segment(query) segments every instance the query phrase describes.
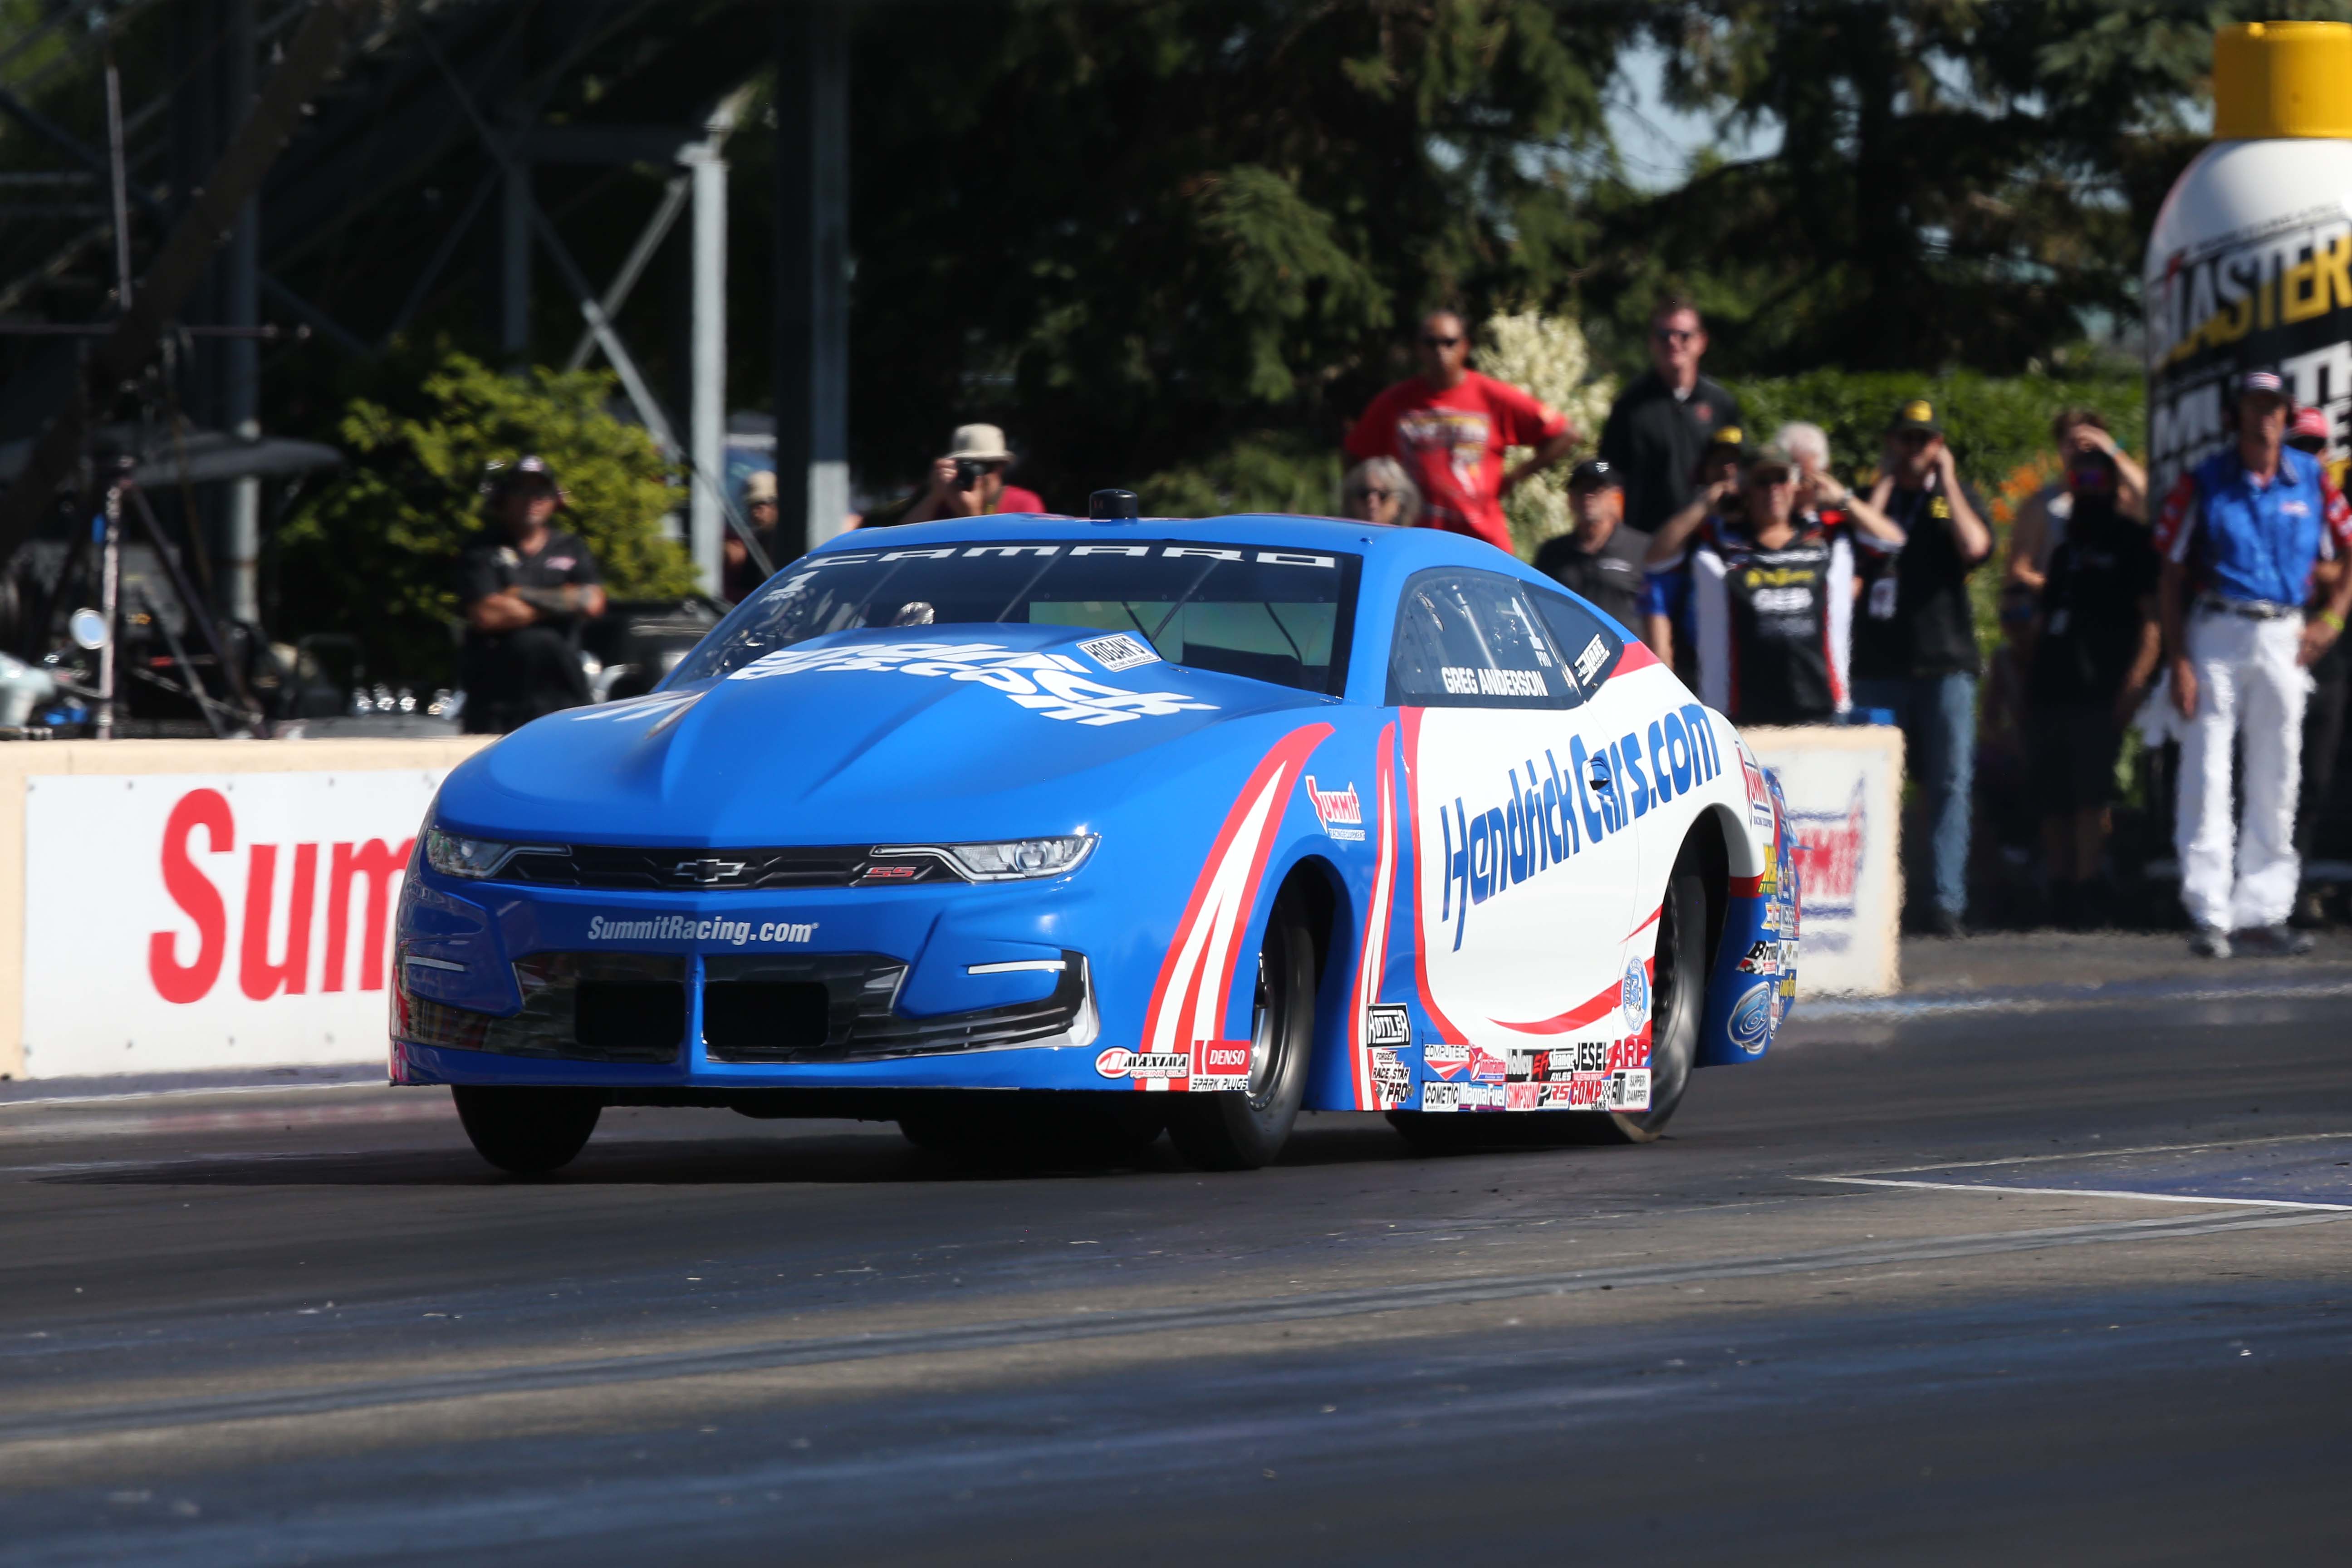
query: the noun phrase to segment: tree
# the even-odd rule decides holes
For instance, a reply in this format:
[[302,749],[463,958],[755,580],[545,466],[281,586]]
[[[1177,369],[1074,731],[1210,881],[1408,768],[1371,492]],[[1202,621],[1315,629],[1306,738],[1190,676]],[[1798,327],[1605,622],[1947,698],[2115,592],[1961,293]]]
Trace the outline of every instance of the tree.
[[1678,279],[1708,307],[1721,370],[1789,372],[1827,363],[1857,369],[1969,367],[2011,374],[2081,338],[2085,312],[2136,318],[2141,246],[2166,188],[2202,140],[2194,124],[2217,26],[2284,12],[2341,18],[2352,5],[2115,0],[2006,4],[1976,0],[1695,0],[1652,9],[1647,35],[1666,52],[1669,99],[1714,115],[1727,132],[1777,127],[1780,145],[1760,158],[1706,162],[1681,188],[1655,196],[1600,185],[1592,195],[1603,216],[1593,287],[1630,325],[1665,279]]
[[1275,431],[1327,447],[1402,362],[1399,321],[1427,304],[1556,297],[1581,239],[1559,163],[1562,150],[1606,146],[1601,93],[1622,16],[1534,0],[1139,0],[1091,5],[1022,0],[1007,7],[932,4],[869,8],[857,37],[853,69],[853,441],[860,472],[912,479],[955,422],[996,416],[1028,449],[1024,477],[1061,504]]
[[420,378],[412,364],[386,366],[379,396],[356,395],[347,405],[337,432],[348,466],[278,531],[278,602],[271,624],[288,642],[312,631],[357,635],[373,670],[418,684],[449,681],[455,664],[456,562],[466,542],[485,526],[478,489],[488,464],[534,452],[546,459],[568,494],[557,525],[581,533],[593,549],[613,598],[663,597],[693,592],[695,576],[682,546],[663,533],[662,518],[679,503],[649,435],[609,412],[615,378],[602,371],[502,374],[461,353],[444,352]]

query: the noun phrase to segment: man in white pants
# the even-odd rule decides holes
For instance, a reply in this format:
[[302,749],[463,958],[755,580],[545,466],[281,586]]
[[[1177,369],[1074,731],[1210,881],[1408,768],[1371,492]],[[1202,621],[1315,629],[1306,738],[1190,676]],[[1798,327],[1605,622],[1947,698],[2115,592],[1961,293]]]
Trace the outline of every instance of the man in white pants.
[[[2303,611],[2316,561],[2352,552],[2352,512],[2316,459],[2284,446],[2293,405],[2278,374],[2250,370],[2233,384],[2229,422],[2235,440],[2179,478],[2158,521],[2156,542],[2164,558],[2159,604],[2174,701],[2189,726],[2182,748],[2176,832],[2184,903],[2196,927],[2190,949],[2200,956],[2229,957],[2233,946],[2274,954],[2305,952],[2312,940],[2286,924],[2300,878],[2293,836],[2307,668],[2342,633],[2352,601],[2352,574],[2307,622]],[[2242,732],[2246,761],[2244,831],[2232,830],[2232,740]]]

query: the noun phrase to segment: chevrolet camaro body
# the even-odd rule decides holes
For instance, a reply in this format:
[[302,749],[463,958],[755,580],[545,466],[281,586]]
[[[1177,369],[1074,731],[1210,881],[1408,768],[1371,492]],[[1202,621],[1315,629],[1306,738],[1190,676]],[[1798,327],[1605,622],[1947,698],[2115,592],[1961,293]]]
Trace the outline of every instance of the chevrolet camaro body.
[[1098,522],[1016,515],[850,533],[782,570],[649,696],[543,718],[464,763],[441,788],[399,908],[391,1076],[408,1084],[596,1086],[619,1098],[778,1090],[1038,1089],[1194,1094],[1245,1088],[1260,941],[1281,889],[1311,912],[1318,963],[1305,1107],[1415,1111],[1649,1109],[1653,963],[1668,874],[1697,846],[1709,873],[1705,998],[1694,1066],[1763,1056],[1794,997],[1799,893],[1778,791],[1734,731],[1619,626],[1502,552],[1454,535],[1286,517]]

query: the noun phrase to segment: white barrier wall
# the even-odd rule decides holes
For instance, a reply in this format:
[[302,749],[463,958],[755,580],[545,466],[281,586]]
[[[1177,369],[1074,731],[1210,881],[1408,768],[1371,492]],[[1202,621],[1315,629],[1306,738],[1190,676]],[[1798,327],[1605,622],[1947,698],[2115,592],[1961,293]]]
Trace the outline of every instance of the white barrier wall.
[[1796,829],[1802,908],[1799,978],[1800,996],[1828,994],[1885,994],[1899,989],[1899,922],[1903,900],[1900,837],[1904,750],[1902,731],[1890,726],[1757,728],[1741,731],[1761,763],[1779,777]]
[[411,842],[444,775],[484,739],[406,741],[326,740],[288,742],[79,742],[0,745],[0,1075],[37,1078],[381,1061],[384,1054],[390,921]]

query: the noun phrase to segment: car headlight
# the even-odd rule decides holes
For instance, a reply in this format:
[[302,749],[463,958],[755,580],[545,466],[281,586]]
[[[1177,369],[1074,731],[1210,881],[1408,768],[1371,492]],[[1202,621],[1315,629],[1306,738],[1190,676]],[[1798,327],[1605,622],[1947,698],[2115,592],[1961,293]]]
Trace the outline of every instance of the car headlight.
[[946,862],[957,873],[971,880],[986,881],[1050,878],[1074,870],[1088,857],[1097,839],[1092,835],[992,842],[919,846],[877,846],[871,852],[875,858],[930,857]]
[[520,854],[569,853],[563,846],[517,844],[488,840],[446,832],[436,826],[427,828],[424,838],[427,864],[444,875],[477,879],[493,877],[514,857]]

